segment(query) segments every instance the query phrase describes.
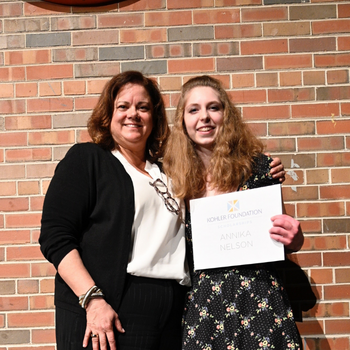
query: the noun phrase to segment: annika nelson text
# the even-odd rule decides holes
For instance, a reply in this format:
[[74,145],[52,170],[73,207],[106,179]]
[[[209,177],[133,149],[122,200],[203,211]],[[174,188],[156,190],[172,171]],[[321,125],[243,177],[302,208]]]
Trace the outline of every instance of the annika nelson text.
[[[251,233],[248,231],[238,231],[238,232],[222,234],[220,238],[220,251],[241,249],[246,248],[253,247],[253,241],[251,238]],[[242,218],[247,218],[250,216],[254,216],[261,215],[264,211],[261,209],[256,209],[254,210],[244,211],[236,213],[230,213],[222,215],[207,218],[207,222],[210,223],[220,222],[223,223],[225,222],[224,226],[228,226],[235,225],[231,220]],[[228,241],[230,242],[221,242],[224,240]]]

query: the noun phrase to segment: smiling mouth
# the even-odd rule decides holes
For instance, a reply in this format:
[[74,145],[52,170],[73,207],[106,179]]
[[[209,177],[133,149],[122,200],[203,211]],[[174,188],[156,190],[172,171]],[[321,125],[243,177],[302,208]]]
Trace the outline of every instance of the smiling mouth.
[[201,131],[205,131],[203,132],[214,130],[214,127],[210,126],[204,126],[206,127],[201,127],[196,130]]
[[135,124],[124,124],[125,127],[136,128],[137,128],[141,127],[141,125]]

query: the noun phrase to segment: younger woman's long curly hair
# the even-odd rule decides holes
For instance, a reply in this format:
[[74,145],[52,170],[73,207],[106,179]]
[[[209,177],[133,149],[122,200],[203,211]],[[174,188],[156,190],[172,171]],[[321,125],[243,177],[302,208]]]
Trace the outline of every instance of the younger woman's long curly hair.
[[118,146],[112,136],[110,128],[115,105],[115,99],[121,89],[128,84],[134,84],[139,85],[145,88],[149,95],[151,100],[153,127],[152,131],[147,140],[146,149],[146,159],[152,162],[156,161],[163,156],[165,145],[170,132],[166,116],[164,101],[161,95],[160,90],[156,82],[137,71],[127,71],[116,75],[106,84],[100,96],[99,100],[90,117],[87,124],[88,131],[93,143],[100,145],[103,148],[111,150],[119,147]]
[[[166,173],[172,180],[172,188],[175,196],[182,199],[189,199],[201,197],[206,189],[208,178],[210,179],[210,187],[214,188],[223,193],[232,191],[249,178],[252,173],[254,160],[263,150],[263,144],[253,134],[247,124],[243,122],[239,112],[230,100],[227,93],[218,80],[209,76],[204,75],[191,79],[183,85],[171,134],[168,141],[163,160],[163,166]],[[189,91],[197,87],[209,87],[215,90],[218,94],[223,107],[223,122],[220,128],[214,145],[209,167],[206,169],[196,150],[196,144],[189,138],[184,122],[184,112]]]

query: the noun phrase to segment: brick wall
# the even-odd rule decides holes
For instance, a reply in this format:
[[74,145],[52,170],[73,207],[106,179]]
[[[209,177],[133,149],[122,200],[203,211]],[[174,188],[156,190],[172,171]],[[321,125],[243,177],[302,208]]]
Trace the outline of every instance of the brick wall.
[[55,166],[72,144],[88,140],[86,121],[105,82],[114,74],[130,69],[140,70],[156,78],[164,93],[170,123],[173,116],[181,84],[192,75],[208,73],[221,79],[242,112],[243,117],[266,144],[267,150],[281,158],[289,173],[283,190],[288,212],[300,220],[306,237],[303,249],[282,266],[302,335],[305,349],[334,349],[349,350],[350,317],[349,313],[350,291],[350,184],[350,91],[349,76],[350,54],[350,3],[345,1],[323,1],[261,0],[151,0],[130,1],[94,8],[84,8],[56,5],[41,1],[0,0],[0,350],[19,349],[54,350],[53,267],[44,260],[37,245],[43,199]]

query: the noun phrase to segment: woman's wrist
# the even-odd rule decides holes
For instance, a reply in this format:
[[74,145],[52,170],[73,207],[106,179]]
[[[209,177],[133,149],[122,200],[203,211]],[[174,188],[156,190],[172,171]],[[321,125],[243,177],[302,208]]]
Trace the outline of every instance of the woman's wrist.
[[104,298],[104,296],[103,292],[100,288],[95,285],[94,285],[84,294],[80,296],[79,297],[79,302],[80,306],[84,309],[86,309],[89,303],[92,299],[99,298]]

